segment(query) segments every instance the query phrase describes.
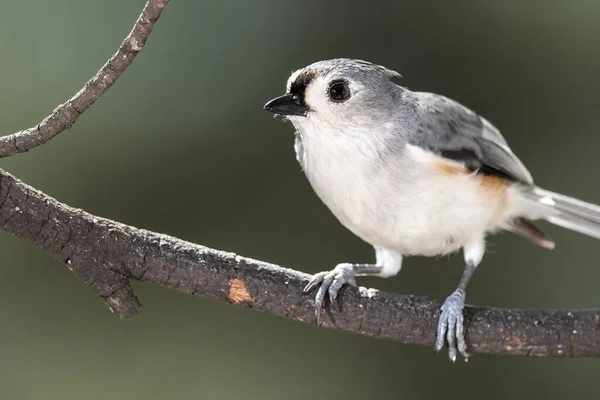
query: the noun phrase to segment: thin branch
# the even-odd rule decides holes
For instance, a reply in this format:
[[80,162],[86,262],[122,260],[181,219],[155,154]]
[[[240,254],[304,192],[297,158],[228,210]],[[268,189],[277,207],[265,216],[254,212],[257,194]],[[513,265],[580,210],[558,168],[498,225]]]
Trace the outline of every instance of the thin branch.
[[[0,228],[28,241],[63,262],[105,300],[111,309],[121,318],[130,318],[142,310],[128,280],[135,279],[171,288],[187,294],[219,300],[299,321],[314,324],[313,295],[302,295],[302,289],[310,275],[263,262],[216,250],[95,216],[58,202],[0,169]],[[600,356],[600,310],[566,310],[548,311],[466,307],[466,335],[471,353],[582,357]],[[433,346],[441,302],[417,296],[390,294],[363,288],[344,288],[335,307],[328,306],[328,317],[324,317],[323,326],[373,337],[397,340],[401,342]]]
[[0,138],[0,158],[8,157],[20,153],[26,152],[45,143],[65,130],[69,129],[84,111],[88,108],[114,84],[119,77],[130,65],[135,57],[145,45],[147,39],[164,8],[171,0],[148,0],[141,14],[137,20],[128,36],[122,42],[118,50],[102,67],[93,77],[89,79],[78,93],[55,109],[52,114],[35,126]]

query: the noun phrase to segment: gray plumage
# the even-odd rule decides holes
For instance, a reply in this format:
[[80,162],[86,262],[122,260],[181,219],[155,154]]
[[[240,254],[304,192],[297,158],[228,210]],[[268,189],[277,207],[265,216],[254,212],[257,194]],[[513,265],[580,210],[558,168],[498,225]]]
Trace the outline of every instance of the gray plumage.
[[360,60],[336,59],[317,62],[295,72],[289,78],[285,94],[268,102],[264,109],[286,117],[296,128],[295,148],[298,161],[317,195],[345,227],[375,248],[376,262],[372,264],[340,263],[333,270],[317,273],[307,285],[306,291],[318,286],[315,302],[317,323],[326,294],[332,302],[343,284],[355,284],[355,276],[368,275],[384,277],[394,276],[400,271],[403,257],[409,255],[439,256],[463,249],[465,268],[458,287],[443,303],[435,349],[439,351],[447,340],[450,359],[454,360],[458,353],[468,358],[463,331],[463,309],[467,284],[484,254],[486,235],[503,229],[520,235],[543,247],[553,248],[555,243],[531,222],[540,219],[600,239],[600,207],[535,186],[530,173],[510,148],[498,129],[485,119],[458,102],[437,94],[411,91],[392,82],[399,74],[384,67]]
[[448,158],[464,162],[467,167],[473,170],[487,169],[487,172],[501,174],[505,177],[522,183],[529,184],[534,183],[531,175],[520,160],[513,154],[499,130],[482,117],[460,104],[443,96],[431,93],[414,92],[414,100],[421,114],[415,134],[411,136],[410,143],[414,144]]

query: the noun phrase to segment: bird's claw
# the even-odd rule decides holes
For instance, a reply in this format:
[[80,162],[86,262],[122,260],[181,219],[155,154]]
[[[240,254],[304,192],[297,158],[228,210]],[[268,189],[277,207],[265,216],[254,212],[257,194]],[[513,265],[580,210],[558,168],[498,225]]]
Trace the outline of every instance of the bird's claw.
[[446,299],[441,308],[442,312],[438,324],[437,339],[433,350],[437,352],[443,348],[445,340],[447,340],[449,349],[448,354],[451,361],[454,362],[457,356],[457,350],[464,358],[467,362],[469,355],[466,350],[467,346],[464,337],[463,329],[464,320],[463,313],[465,298],[465,292],[459,289]]
[[336,298],[341,287],[345,284],[356,286],[355,276],[353,271],[352,264],[347,263],[343,263],[337,265],[333,270],[320,272],[314,275],[304,289],[303,292],[306,293],[315,287],[320,284],[319,288],[315,297],[315,314],[317,327],[319,324],[321,310],[323,306],[326,294],[329,294],[329,299],[332,304]]

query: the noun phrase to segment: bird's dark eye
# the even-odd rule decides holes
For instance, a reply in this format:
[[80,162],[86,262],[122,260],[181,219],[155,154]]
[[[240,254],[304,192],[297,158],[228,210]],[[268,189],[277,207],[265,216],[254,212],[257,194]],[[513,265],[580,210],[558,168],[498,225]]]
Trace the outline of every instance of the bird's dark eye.
[[343,81],[334,81],[329,88],[329,96],[333,101],[338,102],[342,102],[347,100],[351,97],[350,89],[347,82]]

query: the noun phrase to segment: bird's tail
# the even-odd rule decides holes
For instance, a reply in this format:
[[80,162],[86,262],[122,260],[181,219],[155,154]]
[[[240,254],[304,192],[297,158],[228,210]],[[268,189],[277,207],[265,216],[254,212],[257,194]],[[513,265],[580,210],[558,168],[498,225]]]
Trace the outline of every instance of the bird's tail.
[[523,192],[526,202],[526,209],[525,216],[529,219],[543,219],[548,221],[553,224],[587,235],[595,238],[600,239],[600,206],[585,202],[577,199],[553,192],[538,187],[534,187]]

